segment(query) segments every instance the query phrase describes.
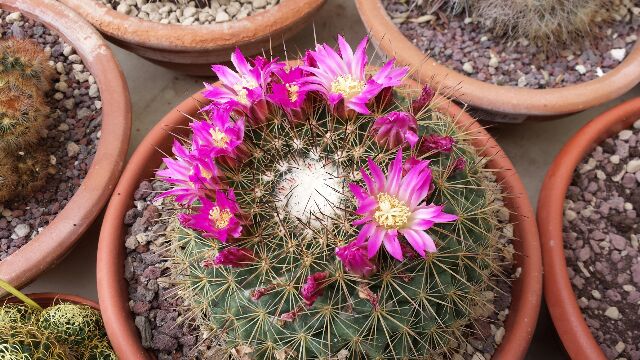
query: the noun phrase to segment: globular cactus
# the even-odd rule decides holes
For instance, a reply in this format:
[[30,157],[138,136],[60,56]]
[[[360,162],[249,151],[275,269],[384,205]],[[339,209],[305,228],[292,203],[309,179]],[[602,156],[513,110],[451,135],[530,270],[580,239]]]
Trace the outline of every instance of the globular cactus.
[[39,311],[29,306],[21,304],[6,304],[0,307],[0,326],[4,325],[8,326],[13,325],[24,325],[31,324],[33,319],[38,317]]
[[39,45],[32,41],[11,38],[0,43],[0,73],[3,79],[11,78],[15,81],[21,80],[27,83],[34,85],[39,91],[43,93],[49,90],[54,73],[53,67],[49,63],[49,57],[42,49]]
[[67,360],[71,358],[67,348],[62,345],[49,335],[32,326],[26,326],[4,325],[0,324],[0,359],[23,360]]
[[[423,359],[446,355],[465,347],[467,337],[475,331],[474,323],[491,306],[482,294],[491,288],[492,280],[502,276],[499,257],[503,246],[497,240],[498,224],[484,170],[466,130],[457,128],[451,117],[436,110],[433,91],[426,86],[421,93],[399,86],[408,69],[393,69],[391,61],[380,72],[365,74],[365,40],[355,52],[339,37],[340,54],[321,44],[305,58],[307,76],[294,83],[290,75],[298,69],[280,70],[281,64],[255,59],[252,68],[238,52],[232,57],[246,86],[237,88],[225,81],[221,88],[208,87],[206,93],[213,101],[211,117],[227,119],[226,126],[213,126],[209,133],[226,159],[234,154],[231,141],[240,140],[234,161],[209,162],[212,149],[203,146],[213,141],[197,132],[189,144],[173,146],[178,159],[165,159],[168,168],[158,173],[174,187],[159,197],[181,195],[183,205],[169,229],[176,280],[188,314],[195,314],[204,334],[223,337],[230,355],[257,359]],[[245,116],[248,123],[241,137],[230,130]],[[214,70],[231,80],[231,70],[213,66]],[[268,92],[280,85],[285,90],[283,98]],[[272,71],[285,83],[267,79],[271,79]],[[232,113],[225,106],[239,106]],[[214,192],[210,186],[220,183]],[[316,85],[333,78],[328,84]]]
[[0,155],[0,184],[3,184],[0,188],[0,203],[8,200],[31,195],[40,189],[45,184],[46,178],[50,172],[54,172],[56,168],[51,165],[49,155],[45,149],[37,148],[29,148],[24,152],[20,152],[15,155]]
[[86,344],[83,349],[79,350],[76,356],[76,360],[116,360],[118,359],[116,355],[112,349],[109,343],[105,340],[95,340]]
[[38,319],[37,327],[43,331],[48,333],[61,343],[63,343],[75,352],[86,348],[88,344],[92,344],[99,339],[104,339],[106,335],[100,313],[89,306],[63,303],[49,307],[43,310]]
[[16,152],[34,144],[40,140],[44,122],[49,111],[44,101],[44,94],[33,85],[24,80],[9,76],[2,80],[0,86],[0,152],[7,153]]

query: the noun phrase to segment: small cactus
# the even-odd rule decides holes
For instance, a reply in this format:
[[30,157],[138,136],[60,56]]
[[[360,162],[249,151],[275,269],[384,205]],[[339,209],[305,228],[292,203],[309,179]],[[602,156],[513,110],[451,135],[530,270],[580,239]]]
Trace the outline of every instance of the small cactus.
[[49,307],[43,310],[38,320],[37,327],[50,334],[60,342],[65,344],[74,351],[85,348],[86,344],[92,343],[97,339],[101,339],[106,336],[102,319],[99,312],[87,306],[63,303]]
[[116,355],[112,349],[109,343],[105,340],[96,340],[85,345],[83,349],[79,350],[76,356],[76,360],[116,360],[118,359]]
[[0,324],[0,359],[23,360],[66,360],[71,358],[67,349],[52,337],[36,328],[31,326],[26,326],[4,325]]
[[39,45],[32,41],[12,38],[7,40],[0,42],[0,75],[4,78],[9,78],[13,77],[16,80],[21,80],[34,85],[39,91],[43,93],[49,90],[54,73],[53,67],[49,63],[49,57],[42,49]]
[[20,325],[24,325],[31,324],[33,319],[39,315],[39,311],[29,306],[21,304],[6,304],[0,307],[0,326]]
[[49,156],[46,150],[38,148],[29,148],[26,153],[19,153],[15,156],[7,155],[4,156],[0,155],[0,182],[3,186],[0,189],[0,203],[17,198],[31,195],[40,189],[44,184],[49,173],[56,169],[50,163]]
[[7,153],[24,150],[23,149],[33,145],[39,141],[41,137],[41,131],[44,126],[44,122],[49,111],[44,101],[43,93],[37,89],[34,85],[27,82],[25,80],[8,77],[3,80],[0,86],[0,152]]
[[[257,57],[251,66],[238,51],[231,57],[239,72],[218,66],[213,67],[223,81],[222,87],[209,86],[204,94],[214,102],[203,113],[214,145],[194,130],[194,141],[173,145],[177,159],[164,159],[167,167],[157,174],[174,187],[158,197],[175,196],[175,201],[182,203],[169,229],[180,294],[205,334],[221,335],[230,354],[249,354],[252,359],[426,359],[453,353],[474,329],[474,320],[480,317],[479,310],[489,306],[480,294],[490,288],[492,279],[501,276],[496,218],[480,160],[465,129],[457,129],[454,120],[436,110],[431,89],[427,87],[421,93],[400,86],[408,69],[395,69],[390,61],[378,72],[366,73],[366,39],[355,52],[339,37],[340,54],[323,44],[305,58],[305,67],[286,69],[284,64]],[[242,134],[235,132],[238,123],[247,124]],[[199,122],[192,129],[204,128]]]

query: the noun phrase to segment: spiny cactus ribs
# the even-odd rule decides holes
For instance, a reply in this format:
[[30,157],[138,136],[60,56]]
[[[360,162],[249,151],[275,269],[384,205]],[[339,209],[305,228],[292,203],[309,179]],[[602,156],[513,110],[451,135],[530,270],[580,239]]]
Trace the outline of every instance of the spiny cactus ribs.
[[65,303],[60,303],[42,310],[33,308],[25,305],[5,304],[0,307],[0,359],[20,359],[43,360],[57,359],[64,360],[70,359],[85,360],[113,360],[117,359],[107,340],[101,316],[99,312],[87,306]]
[[174,158],[168,158],[157,176],[173,186],[160,196],[181,204],[169,230],[176,267],[173,276],[180,284],[180,295],[205,334],[223,337],[230,354],[257,359],[419,359],[452,354],[473,330],[474,321],[488,305],[479,294],[491,288],[492,279],[502,276],[497,255],[503,251],[495,236],[497,220],[485,185],[482,166],[465,130],[456,127],[452,118],[436,110],[433,91],[427,86],[420,92],[401,85],[408,69],[393,67],[393,60],[373,73],[366,73],[366,38],[355,52],[339,37],[339,54],[325,44],[308,53],[302,66],[289,68],[283,63],[256,57],[251,66],[238,51],[231,58],[239,73],[222,66],[213,66],[223,85],[208,87],[204,94],[213,101],[201,111],[203,119],[192,123],[192,139],[174,143]]
[[42,186],[49,167],[47,155],[35,146],[39,142],[46,117],[49,111],[44,99],[45,92],[49,90],[54,70],[48,62],[48,57],[38,45],[28,40],[9,39],[0,42],[0,186],[0,202],[31,194]]

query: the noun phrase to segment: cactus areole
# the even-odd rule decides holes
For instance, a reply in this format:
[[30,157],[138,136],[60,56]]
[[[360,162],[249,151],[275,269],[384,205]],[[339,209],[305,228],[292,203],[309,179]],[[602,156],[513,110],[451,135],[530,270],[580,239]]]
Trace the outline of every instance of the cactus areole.
[[478,309],[489,306],[480,294],[490,289],[491,280],[501,275],[497,255],[503,250],[495,235],[497,223],[483,174],[482,164],[464,132],[456,128],[451,118],[435,110],[432,90],[426,87],[421,94],[401,85],[409,69],[395,67],[392,60],[377,70],[367,70],[366,39],[354,50],[339,36],[337,50],[323,44],[308,52],[300,67],[260,57],[248,62],[238,50],[231,57],[235,70],[220,65],[212,66],[222,84],[208,85],[203,95],[212,101],[191,124],[192,138],[173,142],[173,157],[167,157],[157,175],[169,185],[169,190],[157,196],[178,209],[169,229],[177,277],[181,277],[180,294],[205,333],[222,338],[230,352],[249,354],[254,359],[327,359],[332,358],[411,359],[450,354],[474,331],[474,320],[480,317]]

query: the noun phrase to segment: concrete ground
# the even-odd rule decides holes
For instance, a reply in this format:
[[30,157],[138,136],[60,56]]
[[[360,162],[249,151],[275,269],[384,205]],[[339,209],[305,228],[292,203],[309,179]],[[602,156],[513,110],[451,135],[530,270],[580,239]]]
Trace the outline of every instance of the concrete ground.
[[[600,113],[629,98],[640,96],[640,85],[622,97],[588,111],[550,122],[530,123],[492,126],[489,130],[504,149],[515,165],[527,189],[531,202],[535,208],[539,190],[548,167],[566,140],[584,124]],[[184,99],[200,89],[204,80],[177,74],[152,64],[132,54],[113,46],[115,54],[120,63],[128,81],[133,107],[133,129],[130,147],[130,154],[146,134],[164,115]],[[37,292],[52,291],[75,294],[97,300],[95,277],[96,250],[100,225],[99,220],[81,240],[76,248],[58,266],[46,273],[38,280],[25,289],[26,292]],[[344,34],[351,44],[356,44],[366,33],[353,2],[345,0],[328,0],[327,4],[316,16],[314,22],[286,43],[289,54],[299,54],[298,50],[313,47],[315,33],[319,42],[334,43],[336,34]],[[567,358],[556,334],[544,304],[527,360],[558,360]]]

